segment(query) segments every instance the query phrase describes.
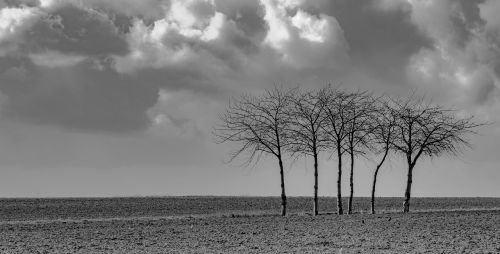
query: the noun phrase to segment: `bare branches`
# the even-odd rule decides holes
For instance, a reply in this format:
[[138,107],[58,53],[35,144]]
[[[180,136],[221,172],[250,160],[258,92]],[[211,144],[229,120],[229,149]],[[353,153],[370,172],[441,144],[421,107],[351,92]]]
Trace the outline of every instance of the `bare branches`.
[[329,140],[325,132],[325,126],[326,122],[325,113],[325,104],[323,103],[324,89],[315,92],[309,91],[303,92],[298,90],[296,95],[293,99],[292,104],[289,110],[290,122],[287,132],[290,137],[290,145],[288,150],[295,155],[304,155],[315,156],[321,151],[323,151],[329,148]]
[[457,155],[462,147],[468,147],[470,145],[466,137],[469,134],[474,134],[476,128],[485,124],[481,123],[476,123],[472,117],[464,118],[457,117],[454,110],[447,109],[439,105],[434,105],[427,101],[422,97],[417,98],[413,95],[404,99],[392,99],[390,104],[396,124],[395,124],[398,134],[391,139],[391,143],[396,150],[406,155],[409,162],[414,165],[421,155],[431,157],[438,156],[444,153],[448,153],[453,155]]
[[325,89],[317,91],[308,91],[304,92],[297,90],[297,94],[293,99],[291,107],[289,108],[290,124],[287,132],[289,136],[290,144],[287,150],[294,155],[312,156],[314,161],[314,193],[313,214],[318,216],[318,156],[320,152],[330,148],[330,141],[325,131],[326,124],[325,109],[326,104],[324,103]]
[[235,142],[240,144],[240,148],[231,153],[231,161],[247,152],[249,163],[253,160],[258,153],[267,153],[275,156],[279,156],[283,153],[283,148],[289,146],[289,141],[284,132],[289,124],[288,115],[288,111],[293,93],[293,89],[285,90],[275,87],[271,90],[267,90],[261,97],[247,94],[242,95],[239,99],[229,104],[224,114],[220,116],[220,123],[214,130],[213,134],[216,139],[216,143]]
[[233,151],[230,155],[230,162],[246,153],[246,164],[250,164],[253,161],[257,162],[261,158],[262,154],[272,154],[278,161],[280,174],[282,207],[281,214],[285,217],[287,204],[285,190],[283,159],[283,153],[290,145],[290,139],[287,131],[291,122],[289,119],[289,109],[291,105],[295,89],[287,89],[275,86],[272,90],[267,90],[260,96],[254,96],[246,94],[241,96],[239,100],[229,104],[224,114],[220,116],[221,123],[212,131],[217,143],[235,142],[239,144],[239,148]]
[[377,173],[391,150],[405,156],[408,166],[408,175],[404,210],[408,212],[413,169],[421,157],[435,157],[444,154],[458,155],[464,147],[470,147],[468,136],[475,133],[476,128],[486,124],[476,122],[473,117],[458,117],[455,111],[429,102],[423,97],[418,97],[415,92],[405,98],[375,97],[371,94],[363,91],[347,92],[341,90],[337,87],[327,86],[319,90],[307,91],[296,89],[286,89],[276,86],[259,96],[245,94],[229,104],[224,114],[220,115],[221,123],[213,130],[217,143],[233,142],[240,146],[230,154],[230,162],[239,157],[244,157],[247,164],[258,161],[262,155],[271,155],[278,159],[280,167],[283,207],[286,206],[283,171],[283,157],[285,153],[295,156],[310,156],[314,157],[315,189],[315,214],[317,214],[318,156],[321,152],[326,151],[336,154],[338,164],[337,187],[337,207],[339,215],[343,213],[341,192],[342,160],[346,153],[351,157],[350,177],[351,193],[349,213],[351,209],[353,192],[353,174],[355,158],[360,155],[377,154],[382,155],[375,169],[372,191],[372,212],[375,212],[373,203]]
[[335,149],[342,155],[345,151],[345,142],[347,137],[349,133],[347,124],[349,119],[349,109],[353,99],[353,96],[350,94],[339,90],[335,87],[336,88],[329,86],[325,88],[324,95],[322,98],[322,100],[325,105],[325,117],[328,124],[325,128],[325,132],[329,135],[330,140],[334,143]]
[[371,128],[370,139],[371,142],[370,147],[375,153],[381,153],[388,152],[391,148],[391,143],[395,136],[397,135],[396,130],[396,116],[397,116],[395,108],[391,104],[391,99],[386,96],[382,96],[384,97],[376,98],[373,102],[373,110],[371,116],[370,124]]
[[391,145],[396,151],[405,155],[408,166],[407,184],[405,192],[405,199],[403,212],[409,212],[413,170],[417,162],[422,155],[429,157],[439,156],[445,153],[457,155],[462,147],[470,146],[466,135],[475,133],[475,128],[485,124],[475,122],[472,117],[466,118],[461,118],[457,117],[454,110],[447,109],[442,106],[432,104],[423,97],[417,97],[413,94],[405,99],[391,99],[391,105],[393,114],[396,121],[395,125],[397,134],[391,140]]
[[371,143],[370,136],[374,130],[374,115],[377,111],[375,98],[366,92],[356,91],[358,92],[351,93],[351,99],[348,105],[348,118],[346,119],[347,133],[347,141],[345,147],[350,154],[364,154],[366,149],[371,147]]

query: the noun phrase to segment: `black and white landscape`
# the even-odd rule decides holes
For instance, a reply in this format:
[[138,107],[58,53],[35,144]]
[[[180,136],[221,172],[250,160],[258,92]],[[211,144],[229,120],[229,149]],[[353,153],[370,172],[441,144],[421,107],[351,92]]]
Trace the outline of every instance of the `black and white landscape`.
[[500,253],[500,161],[498,149],[500,140],[500,0],[57,0],[0,0],[0,253],[438,253]]

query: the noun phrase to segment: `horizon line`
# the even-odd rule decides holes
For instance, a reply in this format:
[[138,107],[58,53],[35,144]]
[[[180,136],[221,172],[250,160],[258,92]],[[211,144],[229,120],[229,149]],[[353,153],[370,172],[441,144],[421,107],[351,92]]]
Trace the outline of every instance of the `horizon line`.
[[[0,200],[11,199],[107,199],[148,198],[280,198],[279,195],[216,195],[132,195],[130,196],[30,196],[8,197],[0,197]],[[500,196],[414,196],[411,198],[434,198],[438,199],[455,198],[482,198],[480,199],[489,198],[500,199]],[[376,198],[399,198],[404,199],[404,196],[376,196]],[[313,196],[302,196],[287,196],[287,198],[313,198]],[[318,196],[318,198],[328,198],[337,199],[337,196]],[[371,196],[355,196],[352,198],[371,198]],[[346,196],[341,199],[348,199],[350,196]]]

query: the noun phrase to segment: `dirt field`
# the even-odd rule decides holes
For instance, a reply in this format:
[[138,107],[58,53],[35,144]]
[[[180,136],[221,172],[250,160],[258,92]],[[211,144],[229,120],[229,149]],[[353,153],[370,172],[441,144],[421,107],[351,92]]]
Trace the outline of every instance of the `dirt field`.
[[[219,203],[215,205],[207,198],[193,198],[184,201],[186,207],[207,206],[207,213],[186,211],[177,214],[167,209],[163,216],[154,207],[161,207],[158,203],[168,204],[172,199],[164,198],[160,202],[156,199],[133,199],[123,203],[110,198],[107,203],[118,210],[95,212],[87,216],[75,208],[86,206],[94,207],[92,202],[85,201],[38,200],[37,206],[24,200],[2,200],[0,212],[0,253],[214,253],[248,253],[280,253],[284,252],[303,253],[494,253],[500,253],[500,211],[493,206],[500,204],[500,199],[484,199],[481,207],[473,207],[473,200],[459,199],[420,199],[421,206],[437,210],[436,204],[448,202],[448,209],[468,203],[468,211],[453,211],[415,212],[407,215],[389,212],[375,215],[359,214],[341,216],[329,214],[314,217],[299,211],[285,218],[258,212],[265,202],[257,202],[259,198],[246,200],[245,204],[253,204],[257,207],[247,207],[235,214],[235,209],[218,210],[212,207],[241,202],[241,198],[215,198]],[[55,214],[47,214],[52,206],[65,210]],[[138,201],[142,200],[142,209],[132,209]],[[299,204],[302,199],[296,199],[294,203]],[[366,201],[359,199],[360,204]]]

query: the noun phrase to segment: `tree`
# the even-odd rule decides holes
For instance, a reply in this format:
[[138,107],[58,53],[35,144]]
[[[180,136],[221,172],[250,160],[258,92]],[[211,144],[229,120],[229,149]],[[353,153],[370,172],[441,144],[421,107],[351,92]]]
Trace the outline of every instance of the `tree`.
[[338,161],[337,190],[337,210],[338,214],[343,214],[342,196],[341,191],[342,167],[342,157],[346,150],[345,148],[345,144],[348,134],[347,126],[349,118],[349,109],[353,96],[350,94],[339,90],[330,86],[325,89],[325,93],[322,100],[325,105],[325,115],[327,124],[325,126],[325,132],[327,133],[331,148],[336,152]]
[[396,126],[395,115],[391,106],[390,101],[386,99],[379,98],[376,100],[375,109],[371,115],[371,130],[369,142],[369,146],[372,147],[375,153],[381,153],[382,155],[380,161],[378,162],[374,171],[371,194],[371,214],[375,214],[375,197],[377,178],[379,171],[386,159],[391,149],[391,142],[396,134]]
[[370,116],[374,110],[373,106],[374,102],[373,98],[365,92],[358,92],[360,91],[349,94],[347,112],[346,127],[347,131],[346,146],[346,150],[350,157],[350,194],[348,204],[348,214],[352,214],[354,187],[354,172],[355,156],[357,155],[364,154],[369,142],[368,136],[371,132],[371,120]]
[[329,147],[329,141],[326,136],[325,129],[326,118],[324,116],[324,108],[323,97],[325,93],[325,89],[322,89],[316,92],[309,92],[300,93],[294,98],[290,113],[292,120],[290,127],[290,135],[293,137],[289,149],[292,154],[307,156],[312,156],[314,161],[314,191],[313,214],[318,215],[318,154]]
[[230,157],[230,161],[244,154],[247,154],[247,165],[253,161],[257,162],[260,158],[262,154],[268,154],[273,156],[277,159],[280,173],[281,191],[281,215],[285,217],[287,209],[287,201],[285,188],[283,158],[285,150],[290,144],[290,140],[285,133],[290,122],[288,113],[294,89],[287,89],[275,86],[272,90],[267,90],[260,96],[242,95],[239,100],[229,104],[224,114],[220,116],[221,123],[215,128],[214,133],[217,143],[234,142],[240,144],[239,149],[234,150]]
[[397,136],[391,140],[391,145],[397,151],[401,153],[405,156],[408,167],[407,181],[403,209],[404,214],[409,212],[413,171],[417,162],[422,155],[430,157],[438,156],[444,153],[455,155],[459,152],[461,147],[470,145],[468,141],[464,136],[475,133],[474,129],[484,124],[474,122],[472,117],[460,118],[456,115],[454,110],[446,109],[438,105],[433,105],[425,101],[423,97],[417,99],[413,94],[406,99],[392,100],[395,107],[393,112],[395,115]]

